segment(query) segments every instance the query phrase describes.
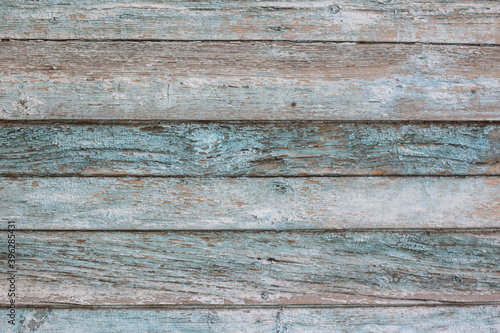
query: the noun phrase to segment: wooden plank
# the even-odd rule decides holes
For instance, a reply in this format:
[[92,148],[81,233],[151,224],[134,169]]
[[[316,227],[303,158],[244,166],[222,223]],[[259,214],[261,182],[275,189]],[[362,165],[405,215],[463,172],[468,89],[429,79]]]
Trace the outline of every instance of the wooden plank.
[[[131,305],[232,304],[248,305],[277,304],[369,304],[374,305],[496,302],[500,301],[500,233],[477,234],[465,233],[408,233],[368,232],[346,233],[316,232],[117,232],[39,232],[18,231],[16,235],[17,271],[16,284],[18,306],[91,305]],[[5,305],[7,301],[7,292],[0,295],[0,304]],[[2,244],[6,247],[6,232],[2,230]]]
[[485,123],[451,124],[327,123],[323,122],[235,123],[163,123],[151,122],[131,124],[31,123],[0,123],[0,173],[4,175],[120,175],[232,177],[237,176],[392,175],[500,175],[500,133],[498,125]]
[[122,331],[125,326],[128,331],[141,332],[257,332],[349,332],[353,331],[368,332],[460,332],[464,333],[497,332],[500,327],[500,308],[495,306],[479,307],[418,307],[318,309],[249,309],[235,310],[217,309],[174,310],[142,309],[118,310],[100,309],[96,310],[76,309],[18,309],[20,322],[12,332],[47,332],[64,331],[76,333]]
[[181,40],[314,40],[466,43],[499,43],[500,8],[497,1],[471,0],[424,1],[412,0],[393,1],[341,0],[333,2],[328,0],[250,1],[181,1],[125,0],[118,3],[95,0],[80,1],[70,0],[62,2],[54,0],[28,1],[17,0],[4,2],[0,5],[1,38],[62,39],[154,39]]
[[[500,226],[500,178],[387,178],[344,177],[338,178],[234,178],[230,179],[154,178],[0,178],[0,209],[3,221],[15,221],[17,229],[74,230],[234,230],[250,229],[269,230],[387,228],[496,228]],[[1,223],[0,228],[7,231],[7,223]]]
[[242,120],[246,119],[279,120],[500,120],[500,52],[498,47],[457,46],[449,45],[360,44],[248,42],[221,43],[217,42],[30,42],[13,41],[0,44],[0,119],[160,119],[195,120]]

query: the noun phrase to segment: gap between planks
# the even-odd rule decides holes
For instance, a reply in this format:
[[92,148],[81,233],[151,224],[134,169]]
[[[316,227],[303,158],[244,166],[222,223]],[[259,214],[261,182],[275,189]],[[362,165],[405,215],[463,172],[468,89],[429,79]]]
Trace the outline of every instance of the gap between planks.
[[[180,229],[165,230],[153,229],[50,229],[20,228],[15,227],[15,233],[20,232],[25,234],[32,233],[86,233],[90,234],[95,233],[154,234],[162,235],[175,234],[207,234],[216,233],[239,234],[289,234],[351,234],[355,233],[372,234],[380,233],[399,234],[410,234],[443,235],[450,234],[495,234],[500,232],[500,227],[472,228],[371,228],[335,229],[284,229],[280,230],[272,229]],[[0,227],[0,232],[7,232],[6,227]],[[7,223],[9,219],[2,219],[0,222]]]
[[489,47],[499,47],[500,44],[494,43],[467,43],[445,42],[429,42],[407,41],[397,41],[393,42],[389,41],[363,41],[349,40],[345,41],[339,40],[272,40],[248,39],[220,40],[192,39],[188,40],[166,39],[81,39],[77,38],[71,39],[59,39],[37,38],[0,38],[0,42],[87,42],[98,43],[121,42],[141,42],[164,43],[195,43],[199,42],[216,43],[256,43],[260,42],[267,43],[292,43],[303,44],[312,43],[335,44],[351,44],[368,45],[372,44],[395,45],[425,45],[448,46],[466,46]]
[[28,125],[48,126],[59,125],[86,125],[103,126],[112,125],[135,126],[160,125],[197,124],[243,125],[247,124],[252,125],[271,125],[275,124],[298,125],[323,125],[328,124],[335,125],[348,124],[371,125],[430,125],[434,124],[441,125],[480,125],[485,124],[500,125],[500,120],[487,119],[483,120],[450,120],[446,119],[440,120],[427,120],[423,119],[407,120],[395,119],[391,120],[379,119],[375,119],[371,120],[367,119],[326,119],[322,120],[302,119],[202,119],[163,119],[159,118],[153,119],[117,119],[113,118],[105,119],[83,119],[61,118],[52,118],[48,119],[0,119],[0,127]]
[[0,173],[0,177],[16,179],[37,178],[138,178],[142,179],[147,178],[177,179],[210,179],[214,180],[221,179],[239,179],[278,178],[337,178],[418,178],[455,178],[459,179],[472,178],[499,178],[498,174],[485,174],[477,173],[469,175],[441,174],[406,174],[406,175],[386,173],[382,175],[346,174],[321,175],[321,174],[309,176],[310,175],[270,175],[248,176],[233,176],[229,175],[223,176],[207,176],[201,177],[197,175],[169,175],[143,174],[136,174],[132,175],[126,174],[84,174],[76,173],[54,174],[49,174],[11,173]]
[[[352,309],[383,308],[387,309],[394,308],[449,308],[447,307],[471,308],[485,306],[491,306],[493,307],[500,306],[500,301],[496,302],[444,302],[440,304],[396,304],[392,305],[382,304],[259,304],[255,305],[251,304],[245,305],[212,304],[208,305],[202,304],[181,304],[177,305],[163,304],[141,304],[133,305],[129,304],[123,305],[88,305],[72,303],[62,303],[58,302],[53,304],[49,302],[43,304],[31,304],[25,303],[16,305],[16,308],[23,309],[64,309],[117,310],[149,309],[168,310],[235,310],[258,309],[340,309],[347,308]],[[0,304],[1,307],[8,304]]]

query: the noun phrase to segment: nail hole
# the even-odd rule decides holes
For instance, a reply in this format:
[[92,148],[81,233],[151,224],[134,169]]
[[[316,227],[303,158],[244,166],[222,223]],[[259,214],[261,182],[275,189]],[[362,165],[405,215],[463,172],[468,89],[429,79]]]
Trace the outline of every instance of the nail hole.
[[333,14],[337,14],[340,11],[340,7],[337,5],[332,5],[329,7],[329,11]]

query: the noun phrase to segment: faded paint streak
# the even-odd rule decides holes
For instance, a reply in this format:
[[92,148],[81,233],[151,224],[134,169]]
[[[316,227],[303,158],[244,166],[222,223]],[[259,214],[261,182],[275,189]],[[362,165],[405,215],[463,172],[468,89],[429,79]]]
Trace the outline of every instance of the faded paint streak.
[[198,176],[202,177],[235,176],[295,176],[336,175],[449,175],[500,174],[500,138],[498,134],[498,125],[485,123],[477,124],[437,124],[406,125],[379,124],[279,122],[279,123],[161,123],[155,126],[141,125],[90,125],[54,123],[50,125],[36,124],[4,124],[0,129],[0,173],[14,175],[62,175],[67,174],[92,175],[103,175]]
[[5,119],[134,119],[242,120],[246,119],[383,120],[500,120],[500,78],[497,71],[492,70],[500,64],[498,47],[382,44],[282,43],[257,42],[247,43],[194,42],[190,43],[168,42],[30,42],[12,41],[2,43],[0,50],[0,69],[4,74],[0,79],[0,118]]
[[[238,230],[265,229],[269,230],[379,228],[494,228],[500,226],[500,193],[499,178],[388,178],[242,178],[224,179],[100,178],[34,178],[20,179],[15,182],[10,178],[0,179],[0,203],[1,219],[16,221],[16,229],[127,230],[204,230],[233,229]],[[1,224],[0,228],[6,229],[6,224]]]
[[500,8],[497,1],[464,1],[454,0],[432,3],[414,0],[388,1],[378,1],[362,0],[358,1],[340,0],[333,2],[329,0],[304,1],[300,0],[243,2],[239,1],[178,1],[124,0],[104,3],[97,0],[78,1],[70,0],[63,2],[52,0],[44,0],[27,3],[17,1],[0,4],[0,19],[2,26],[0,38],[63,39],[157,39],[180,40],[312,40],[410,42],[477,43],[500,43],[500,34],[498,29]]
[[[500,299],[500,273],[498,269],[500,234],[424,233],[397,233],[261,232],[257,233],[213,232],[178,232],[174,233],[154,232],[131,233],[113,232],[25,232],[18,233],[16,238],[22,246],[18,287],[23,291],[16,300],[21,304],[47,305],[68,303],[93,305],[190,304],[422,304],[446,302],[494,302]],[[7,294],[1,294],[0,303],[5,304]]]

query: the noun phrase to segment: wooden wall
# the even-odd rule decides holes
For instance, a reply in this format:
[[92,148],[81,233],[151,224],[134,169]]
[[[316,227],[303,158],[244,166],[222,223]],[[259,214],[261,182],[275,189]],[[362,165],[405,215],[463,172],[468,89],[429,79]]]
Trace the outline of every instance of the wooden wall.
[[[7,316],[2,314],[2,332],[500,332],[500,3],[486,0],[341,0],[337,1],[135,0],[15,0],[0,2],[0,239],[2,267],[6,267],[8,223],[16,225],[16,325],[7,324]],[[8,306],[7,283],[1,283],[0,305]],[[1,273],[2,282],[8,278],[7,267]]]

